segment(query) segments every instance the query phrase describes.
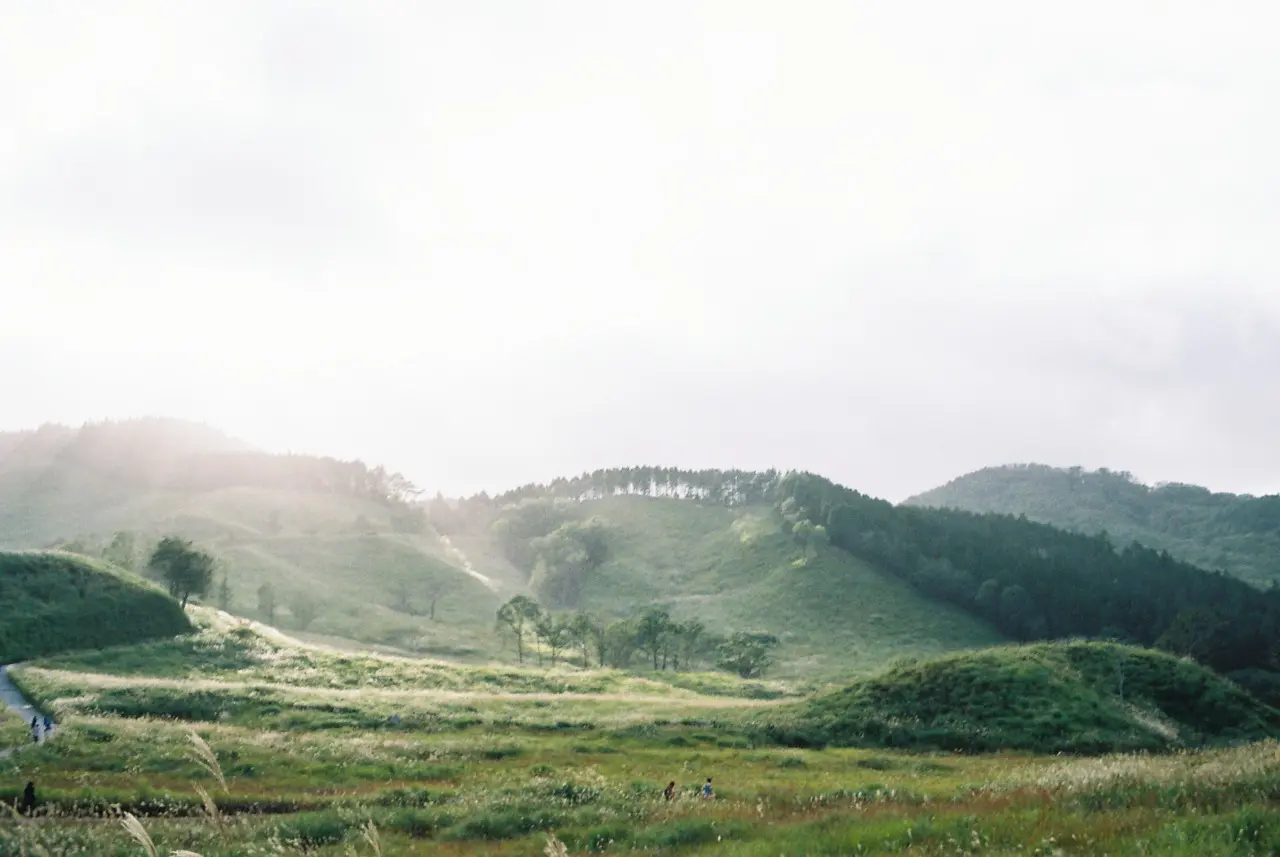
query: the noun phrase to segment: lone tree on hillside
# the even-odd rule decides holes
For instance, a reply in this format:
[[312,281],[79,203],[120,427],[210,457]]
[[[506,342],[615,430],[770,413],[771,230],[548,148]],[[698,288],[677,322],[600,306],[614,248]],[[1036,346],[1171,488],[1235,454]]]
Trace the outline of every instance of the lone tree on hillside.
[[501,606],[497,612],[497,623],[499,628],[509,629],[515,635],[519,662],[523,664],[523,641],[526,630],[533,630],[542,614],[541,606],[533,599],[525,595],[517,595]]
[[723,669],[734,672],[744,679],[760,677],[772,662],[772,651],[779,643],[778,637],[772,635],[740,632],[732,635],[720,645],[718,665]]
[[172,597],[179,598],[184,609],[190,596],[207,594],[212,584],[215,563],[213,557],[193,546],[191,542],[177,537],[170,536],[161,539],[149,559],[148,568],[166,582]]

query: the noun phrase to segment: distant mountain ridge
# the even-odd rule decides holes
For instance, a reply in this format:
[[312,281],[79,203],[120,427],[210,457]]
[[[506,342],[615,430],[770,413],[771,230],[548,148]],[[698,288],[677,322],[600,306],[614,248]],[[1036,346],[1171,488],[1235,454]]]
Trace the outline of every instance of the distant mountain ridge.
[[943,486],[907,499],[903,505],[957,509],[970,512],[1024,515],[1031,520],[1090,535],[1106,532],[1118,544],[1140,543],[1201,567],[1223,570],[1262,588],[1280,580],[1280,496],[1256,496],[1213,492],[1203,487],[1176,483],[1149,486],[1136,481],[1130,474],[1102,469],[1092,472],[1079,467],[1059,468],[1036,463],[986,468],[958,478]]

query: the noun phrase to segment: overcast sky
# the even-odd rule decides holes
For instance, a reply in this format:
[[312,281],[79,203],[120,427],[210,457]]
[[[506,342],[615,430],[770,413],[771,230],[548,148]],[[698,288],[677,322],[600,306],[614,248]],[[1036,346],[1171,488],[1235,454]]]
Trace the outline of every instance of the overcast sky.
[[1280,9],[1274,2],[699,2],[231,2],[0,2],[0,430],[152,414],[204,420],[264,448],[362,458],[398,469],[428,489],[467,493],[619,464],[808,469],[894,501],[981,466],[1022,460],[1128,469],[1147,481],[1178,480],[1255,493],[1280,491],[1280,69],[1274,44]]

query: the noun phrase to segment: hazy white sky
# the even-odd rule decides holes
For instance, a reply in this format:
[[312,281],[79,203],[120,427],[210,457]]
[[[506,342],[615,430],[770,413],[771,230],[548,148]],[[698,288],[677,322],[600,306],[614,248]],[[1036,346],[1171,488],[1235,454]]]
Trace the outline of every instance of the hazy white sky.
[[1280,491],[1280,62],[1274,48],[1280,10],[1273,2],[639,2],[118,2],[0,1],[0,429],[152,414],[205,420],[260,446],[385,462],[431,490],[472,492],[604,466],[634,464],[805,468],[894,500],[988,464],[1027,460],[1127,469],[1148,480],[1187,480],[1226,490]]

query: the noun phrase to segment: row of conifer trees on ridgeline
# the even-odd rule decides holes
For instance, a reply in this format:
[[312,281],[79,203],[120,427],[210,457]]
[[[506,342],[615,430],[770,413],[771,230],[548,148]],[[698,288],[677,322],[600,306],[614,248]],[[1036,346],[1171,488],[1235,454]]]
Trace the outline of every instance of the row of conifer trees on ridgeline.
[[618,495],[633,495],[701,500],[729,506],[767,504],[774,500],[783,474],[776,470],[756,471],[734,470],[688,470],[666,467],[643,466],[630,468],[601,469],[570,478],[559,478],[549,483],[531,483],[493,497],[491,502],[497,505],[506,505],[528,498],[550,497],[577,500],[597,499]]
[[1134,545],[1117,549],[1105,535],[1087,536],[1009,516],[891,505],[811,474],[787,474],[779,488],[779,502],[789,502],[816,524],[824,524],[831,544],[874,563],[913,584],[923,594],[955,604],[992,622],[1013,639],[1028,640],[1080,637],[1108,637],[1162,648],[1194,658],[1223,672],[1243,670],[1280,670],[1280,589],[1262,592],[1220,571],[1207,571],[1173,559],[1168,553]]

